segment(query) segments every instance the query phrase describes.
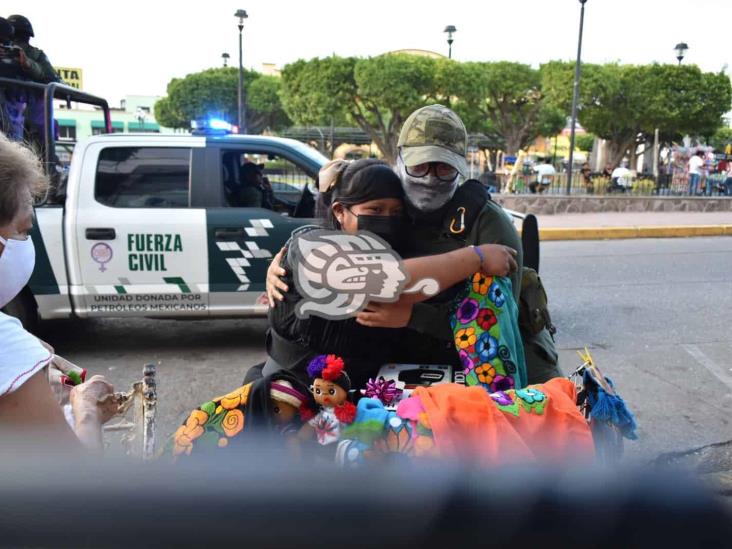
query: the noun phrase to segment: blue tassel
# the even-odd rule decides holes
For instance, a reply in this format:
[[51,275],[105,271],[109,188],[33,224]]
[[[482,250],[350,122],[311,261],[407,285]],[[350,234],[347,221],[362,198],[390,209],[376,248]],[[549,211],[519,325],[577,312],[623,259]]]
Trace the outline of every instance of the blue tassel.
[[[595,383],[595,381],[586,373],[584,377],[586,386],[589,382],[595,389],[595,391],[588,391],[588,398],[591,410],[590,417],[595,420],[609,423],[616,426],[624,437],[635,441],[638,437],[636,432],[637,424],[633,414],[619,395],[610,395]],[[612,382],[609,378],[605,378],[612,388]]]

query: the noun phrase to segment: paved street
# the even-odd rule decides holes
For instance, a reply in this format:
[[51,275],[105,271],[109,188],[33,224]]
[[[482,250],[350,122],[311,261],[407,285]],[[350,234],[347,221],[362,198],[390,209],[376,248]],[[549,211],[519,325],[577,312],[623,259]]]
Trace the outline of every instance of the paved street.
[[[541,270],[550,297],[564,368],[568,370],[578,363],[575,350],[588,344],[598,363],[613,380],[638,417],[641,440],[627,445],[627,458],[644,460],[662,452],[686,449],[732,438],[732,330],[732,238],[714,238],[557,242],[544,243]],[[105,373],[119,388],[125,388],[139,376],[144,362],[159,362],[160,434],[171,433],[186,412],[206,398],[233,388],[240,382],[247,367],[262,360],[265,320],[176,321],[142,320],[103,320],[50,322],[48,338],[60,353],[95,373]]]
[[730,329],[730,311],[732,307],[732,238],[711,238],[561,242],[546,243],[543,247],[542,275],[550,294],[555,322],[559,328],[559,344],[565,366],[574,363],[574,349],[588,344],[598,364],[614,382],[637,416],[640,426],[640,441],[627,445],[627,456],[647,458],[661,452],[682,450],[732,438],[732,333]]
[[727,211],[709,212],[644,212],[611,212],[577,213],[546,215],[540,215],[538,220],[540,228],[599,227],[648,226],[675,226],[698,225],[728,225],[732,223],[732,212]]

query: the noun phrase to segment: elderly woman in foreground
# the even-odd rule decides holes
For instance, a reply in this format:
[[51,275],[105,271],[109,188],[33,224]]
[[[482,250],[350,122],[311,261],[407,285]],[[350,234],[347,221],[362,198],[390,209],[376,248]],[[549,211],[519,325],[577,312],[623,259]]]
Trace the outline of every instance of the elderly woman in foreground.
[[[111,417],[113,410],[100,407],[97,400],[112,392],[112,387],[100,376],[95,376],[87,382],[76,386],[71,392],[70,399],[75,428],[71,429],[49,383],[48,372],[54,357],[53,349],[25,330],[17,319],[0,312],[0,422],[1,438],[13,433],[19,442],[31,441],[42,448],[81,450],[80,442],[90,450],[102,450],[101,425]],[[35,257],[34,245],[29,233],[33,225],[33,197],[46,190],[47,181],[39,161],[28,148],[10,141],[0,134],[0,310],[13,300],[26,286],[34,269]],[[2,445],[9,450],[14,448]]]

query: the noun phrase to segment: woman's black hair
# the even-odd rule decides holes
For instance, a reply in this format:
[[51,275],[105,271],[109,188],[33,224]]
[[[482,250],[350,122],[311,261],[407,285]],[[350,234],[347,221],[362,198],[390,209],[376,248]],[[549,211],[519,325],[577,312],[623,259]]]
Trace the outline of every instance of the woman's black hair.
[[331,205],[338,202],[346,206],[352,206],[373,200],[387,198],[403,198],[403,191],[399,177],[384,161],[376,159],[361,159],[350,164],[341,175],[335,186],[327,192],[321,192],[318,200],[317,215],[321,218],[326,229],[339,229],[340,225],[334,215]]

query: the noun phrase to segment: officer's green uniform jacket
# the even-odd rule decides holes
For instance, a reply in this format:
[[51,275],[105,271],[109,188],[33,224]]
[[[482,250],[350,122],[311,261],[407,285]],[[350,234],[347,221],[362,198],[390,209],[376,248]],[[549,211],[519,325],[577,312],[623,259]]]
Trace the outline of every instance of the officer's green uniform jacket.
[[24,69],[25,75],[31,80],[36,82],[45,83],[60,81],[60,79],[44,52],[40,49],[32,46],[26,43],[20,43],[19,46],[23,49],[28,61],[28,67]]
[[[523,253],[521,239],[508,214],[497,204],[489,199],[485,202],[478,214],[468,211],[464,215],[466,220],[472,219],[461,235],[454,232],[460,230],[461,213],[457,209],[462,206],[469,210],[471,203],[480,204],[484,202],[478,195],[473,202],[467,191],[469,187],[467,182],[458,189],[455,196],[447,206],[435,214],[419,217],[412,225],[413,233],[408,244],[410,257],[439,254],[469,245],[490,244],[500,244],[508,246],[517,251],[518,270],[511,277],[514,295],[518,304],[521,285],[521,270],[523,266]],[[412,315],[408,327],[420,334],[431,336],[434,344],[421,347],[425,354],[434,356],[433,360],[444,357],[443,351],[454,352],[453,335],[449,321],[453,299],[457,292],[454,288],[447,290],[432,300],[414,305]],[[529,383],[539,383],[562,374],[557,365],[557,356],[554,344],[549,332],[545,329],[536,336],[531,337],[523,333]],[[420,345],[416,337],[411,341],[411,346]],[[428,357],[421,357],[421,361]]]

